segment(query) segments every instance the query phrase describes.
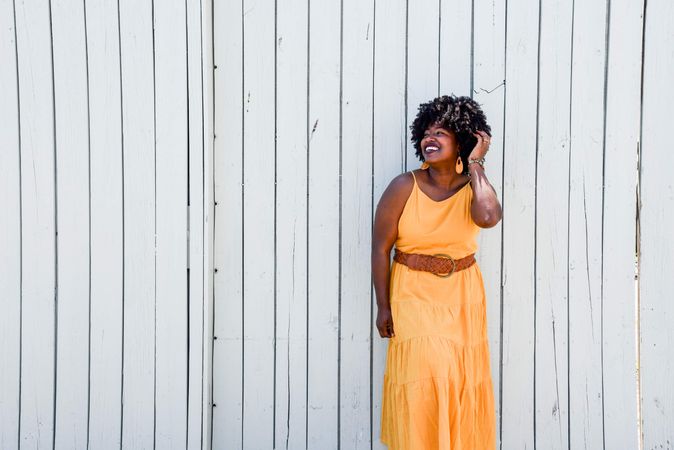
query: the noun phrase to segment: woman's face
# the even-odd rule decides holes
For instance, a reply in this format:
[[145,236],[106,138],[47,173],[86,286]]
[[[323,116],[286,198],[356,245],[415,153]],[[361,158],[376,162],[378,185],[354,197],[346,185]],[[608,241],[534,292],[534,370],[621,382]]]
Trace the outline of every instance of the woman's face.
[[455,161],[458,156],[458,148],[454,133],[436,124],[433,124],[427,128],[422,139],[421,144],[422,153],[425,161],[431,163],[445,161]]

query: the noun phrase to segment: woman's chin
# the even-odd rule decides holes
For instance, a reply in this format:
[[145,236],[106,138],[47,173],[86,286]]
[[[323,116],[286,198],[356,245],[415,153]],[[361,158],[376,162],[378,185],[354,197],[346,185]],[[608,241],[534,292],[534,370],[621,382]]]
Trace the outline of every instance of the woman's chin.
[[445,158],[443,158],[439,155],[432,155],[431,157],[427,157],[425,160],[426,164],[433,165],[444,164],[449,162],[449,160]]

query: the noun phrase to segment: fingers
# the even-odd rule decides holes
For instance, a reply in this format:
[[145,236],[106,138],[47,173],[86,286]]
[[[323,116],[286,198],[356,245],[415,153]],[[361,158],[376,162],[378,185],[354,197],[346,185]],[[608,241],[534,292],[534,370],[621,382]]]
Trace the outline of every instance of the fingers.
[[483,140],[484,141],[489,142],[489,141],[491,137],[488,133],[484,131],[479,130],[476,132],[472,134],[479,140]]
[[392,320],[390,320],[386,322],[386,337],[390,338],[394,336],[394,333],[393,324]]
[[484,131],[478,130],[477,132],[473,133],[472,134],[476,137],[478,141],[477,145],[484,145],[489,146],[491,141],[491,136],[487,133]]
[[381,338],[390,338],[395,336],[395,334],[393,328],[393,324],[391,321],[387,321],[379,327],[378,328],[379,333]]

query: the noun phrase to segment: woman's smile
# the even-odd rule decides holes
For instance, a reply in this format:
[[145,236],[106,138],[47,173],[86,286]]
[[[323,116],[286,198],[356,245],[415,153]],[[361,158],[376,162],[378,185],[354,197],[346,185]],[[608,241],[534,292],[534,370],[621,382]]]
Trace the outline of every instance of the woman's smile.
[[427,156],[436,152],[439,152],[440,150],[440,146],[435,144],[432,144],[425,147],[424,152]]

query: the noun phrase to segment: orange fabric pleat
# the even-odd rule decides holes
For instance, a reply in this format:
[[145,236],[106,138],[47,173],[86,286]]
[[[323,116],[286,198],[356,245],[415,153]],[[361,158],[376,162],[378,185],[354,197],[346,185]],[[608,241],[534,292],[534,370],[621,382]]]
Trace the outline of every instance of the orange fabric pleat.
[[[381,439],[392,450],[493,450],[495,446],[495,409],[490,368],[486,316],[486,303],[483,279],[477,263],[444,279],[430,273],[412,270],[395,262],[392,267],[390,297],[395,336],[389,340],[383,388]],[[470,182],[445,201],[434,201],[420,190],[415,180],[414,187],[401,215],[396,246],[401,252],[434,254],[443,253],[459,259],[476,251],[479,229],[470,216],[472,193]]]

